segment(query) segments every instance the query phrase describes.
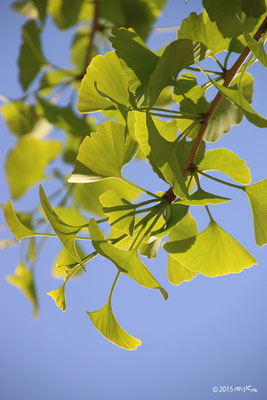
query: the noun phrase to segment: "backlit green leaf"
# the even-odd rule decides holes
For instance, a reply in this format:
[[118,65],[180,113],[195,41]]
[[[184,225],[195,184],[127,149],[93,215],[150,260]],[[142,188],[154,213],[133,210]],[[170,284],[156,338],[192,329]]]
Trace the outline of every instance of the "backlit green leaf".
[[201,189],[199,189],[191,195],[189,199],[177,200],[176,203],[190,206],[191,205],[199,205],[218,204],[227,202],[231,199],[224,197],[215,195],[207,192]]
[[238,242],[221,228],[213,219],[208,226],[203,232],[196,236],[193,236],[187,239],[170,241],[169,243],[164,243],[163,246],[168,253],[185,267],[195,272],[198,272],[210,277],[214,277],[231,273],[237,273],[242,271],[243,269],[248,268],[257,263],[257,262],[247,250]]
[[148,241],[143,242],[140,247],[140,254],[149,258],[149,259],[156,258],[160,246],[161,240],[161,238],[160,238],[152,236],[148,239]]
[[81,230],[82,226],[73,226],[66,223],[62,220],[57,215],[52,208],[47,198],[41,185],[40,186],[40,199],[43,210],[51,225],[56,234],[63,245],[70,254],[78,263],[82,264],[81,258],[76,249],[75,240],[77,233]]
[[264,128],[262,127],[267,127],[267,120],[256,112],[249,104],[241,90],[230,87],[226,87],[216,82],[209,77],[210,80],[213,84],[224,96],[230,100],[244,111],[246,117],[250,122],[259,127]]
[[[108,52],[103,55],[98,55],[93,58],[81,83],[79,94],[78,110],[82,113],[86,113],[113,108],[118,103],[127,108],[131,107],[129,95],[128,83],[126,79],[126,76],[122,68],[119,60],[115,52]],[[107,97],[103,97],[100,92],[107,96]],[[113,103],[108,97],[114,99]]]
[[99,201],[99,197],[108,190],[113,190],[119,195],[129,201],[136,198],[141,194],[138,190],[124,182],[114,178],[109,178],[101,181],[85,184],[74,184],[73,194],[78,206],[96,215],[104,217],[105,215],[103,212],[102,207]]
[[[54,262],[52,272],[52,276],[55,278],[64,278],[66,275],[68,271],[68,266],[76,263],[75,259],[74,259],[66,249],[65,247],[62,247],[57,255],[57,256]],[[84,258],[84,254],[81,248],[77,243],[76,246],[78,252],[82,259]],[[82,269],[81,269],[73,276],[78,276],[82,273]]]
[[49,292],[47,292],[48,295],[52,297],[58,307],[63,311],[67,310],[66,309],[66,305],[65,290],[65,284],[59,287],[59,288]]
[[173,204],[168,205],[165,211],[164,217],[165,221],[162,227],[152,232],[152,235],[157,237],[160,238],[166,236],[173,228],[178,222],[182,220],[187,213],[188,211],[188,207],[184,205],[172,203]]
[[[224,37],[230,38],[234,37],[238,37],[242,32],[242,20],[241,15],[240,0],[223,1],[219,0],[203,0],[203,4],[209,16],[210,20],[216,23],[217,27]],[[210,39],[213,39],[212,35]]]
[[247,30],[248,29],[244,29],[244,35],[246,42],[250,49],[257,59],[259,61],[260,61],[262,65],[266,68],[267,68],[267,55],[264,48],[264,41],[259,42],[257,41],[252,37],[251,36]]
[[58,140],[40,140],[30,136],[22,136],[17,142],[14,148],[8,153],[5,166],[6,168],[6,175],[9,185],[12,197],[16,199],[20,197],[33,185],[45,178],[44,171],[49,162],[56,158],[60,150],[61,145]]
[[188,193],[186,188],[184,179],[182,175],[181,168],[179,164],[179,142],[170,142],[165,140],[156,127],[150,114],[136,113],[135,136],[141,149],[148,159],[154,170],[159,176],[162,179],[169,183],[173,188],[175,194],[182,198],[188,197]]
[[111,306],[110,301],[108,301],[103,308],[97,311],[91,312],[86,312],[95,326],[102,335],[116,345],[123,348],[127,350],[136,350],[139,345],[141,345],[141,341],[138,339],[128,334],[118,323],[113,313]]
[[183,69],[207,57],[208,53],[207,48],[201,43],[196,43],[189,39],[177,39],[167,46],[159,60],[157,65],[150,78],[149,85],[149,103],[151,108],[163,89],[168,86],[175,86],[178,73]]
[[133,279],[141,285],[148,288],[159,289],[166,301],[168,295],[167,293],[156,280],[148,269],[141,261],[138,256],[138,253],[136,249],[126,250],[119,249],[112,245],[108,242],[98,226],[94,219],[91,219],[89,223],[89,230],[92,243],[96,251],[102,256],[107,258],[114,263],[119,270],[127,275]]
[[22,101],[15,101],[4,105],[1,107],[1,111],[6,122],[11,132],[18,136],[22,136],[26,134],[31,133],[35,126],[39,118],[35,111],[35,107],[26,103]]
[[230,39],[225,39],[221,33],[218,29],[215,22],[211,21],[207,13],[204,12],[198,15],[194,12],[189,15],[189,18],[184,19],[178,31],[178,39],[190,39],[196,42],[200,42],[204,45],[209,49],[210,49],[213,55],[217,54],[217,53],[228,49],[230,44]]
[[22,86],[23,90],[27,90],[27,89],[34,79],[40,70],[42,66],[46,64],[46,61],[43,55],[41,47],[40,36],[40,31],[35,22],[36,21],[30,20],[23,26],[22,31],[22,44],[20,49],[20,53],[18,62],[19,68],[19,79]]
[[24,263],[20,262],[20,263],[17,267],[14,275],[9,275],[6,277],[7,281],[16,287],[21,290],[21,291],[28,300],[32,303],[33,307],[33,311],[34,317],[37,317],[38,313],[38,303],[36,293],[34,280],[32,270],[28,269],[27,268]]
[[[90,28],[87,26],[82,26],[82,27],[78,29],[73,39],[71,46],[71,60],[72,64],[76,67],[79,72],[83,74],[85,66],[86,53],[88,48],[90,37]],[[91,58],[93,58],[96,54],[96,50],[94,47],[91,54]]]
[[11,201],[8,201],[5,206],[4,209],[4,213],[6,221],[11,231],[19,242],[22,238],[34,236],[37,234],[28,228],[20,221],[15,212]]
[[124,232],[128,235],[132,236],[134,228],[135,218],[135,206],[127,200],[119,195],[115,191],[109,190],[101,195],[99,199],[103,207],[103,211],[105,214],[110,216],[109,220],[109,224],[115,228]]
[[253,215],[255,236],[257,245],[261,247],[262,246],[267,243],[267,179],[264,180],[248,186],[244,189],[249,199]]
[[157,64],[159,59],[157,55],[148,48],[141,38],[137,35],[135,31],[131,29],[119,28],[121,29],[113,28],[112,35],[109,39],[111,42],[113,47],[116,51],[116,53],[120,60],[122,67],[126,74],[130,89],[134,93],[138,95],[138,99],[145,92],[149,79]]
[[38,18],[38,11],[35,6],[32,0],[27,0],[23,1],[16,1],[11,4],[12,9],[19,13],[20,14],[30,19],[34,19]]
[[199,171],[215,170],[220,171],[226,174],[236,181],[240,183],[245,185],[251,183],[251,178],[250,169],[246,166],[245,161],[240,158],[234,153],[231,150],[222,148],[223,149],[218,149],[210,150],[206,152],[203,159],[198,166]]
[[177,286],[184,282],[191,281],[197,274],[197,272],[192,271],[185,267],[178,261],[170,255],[169,254],[167,267],[168,273],[168,278],[169,282],[173,285],[177,285]]
[[[185,216],[172,230],[169,237],[169,241],[181,241],[191,237],[198,234],[198,227],[196,221],[189,212]],[[169,282],[174,285],[178,285],[185,281],[189,281],[198,274],[190,270],[184,266],[178,261],[171,256],[170,253],[168,260],[168,266],[167,266]]]
[[[85,0],[48,0],[48,10],[52,17],[54,21],[60,29],[67,29],[72,26],[75,25],[78,20],[81,11],[81,7],[84,1]],[[90,14],[86,17],[89,19],[92,18]]]
[[85,138],[80,146],[73,173],[69,179],[69,182],[81,182],[85,183],[98,181],[110,177],[114,177],[121,178],[121,170],[124,165],[129,162],[136,152],[136,144],[129,135],[125,140],[125,127],[114,122],[110,121],[99,125],[96,132]]

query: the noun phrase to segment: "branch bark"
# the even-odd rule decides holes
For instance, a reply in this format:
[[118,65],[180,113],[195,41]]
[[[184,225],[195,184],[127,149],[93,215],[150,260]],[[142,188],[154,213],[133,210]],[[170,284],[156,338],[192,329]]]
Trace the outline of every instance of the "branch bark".
[[[205,116],[198,133],[191,151],[185,164],[182,171],[183,177],[187,173],[196,155],[200,145],[202,139],[207,128],[208,124],[216,109],[220,103],[222,99],[223,95],[219,92],[218,92],[211,104],[209,109]],[[229,86],[231,82],[239,70],[242,65],[245,61],[250,52],[249,47],[246,47],[239,57],[230,69],[227,71],[223,86]],[[258,41],[260,39],[267,29],[267,16],[254,36],[254,39]]]
[[94,3],[94,14],[92,22],[92,26],[91,29],[89,42],[86,54],[84,65],[84,69],[82,74],[81,75],[81,79],[82,79],[86,72],[88,66],[91,60],[92,56],[92,52],[94,43],[95,35],[98,30],[99,26],[98,22],[100,9],[100,2],[99,0],[95,0]]

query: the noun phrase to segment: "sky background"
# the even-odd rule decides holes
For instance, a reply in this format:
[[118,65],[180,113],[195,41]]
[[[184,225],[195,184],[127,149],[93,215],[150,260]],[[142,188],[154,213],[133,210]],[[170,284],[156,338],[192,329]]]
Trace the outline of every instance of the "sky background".
[[[254,237],[252,217],[247,197],[240,191],[212,184],[203,184],[206,189],[233,198],[231,203],[210,207],[215,220],[251,252],[259,264],[241,273],[215,278],[198,276],[190,282],[177,287],[170,285],[167,278],[167,253],[161,248],[157,260],[145,262],[169,294],[169,299],[165,302],[159,292],[143,288],[125,276],[119,279],[113,298],[113,309],[118,321],[126,331],[142,340],[142,345],[135,351],[129,352],[115,346],[101,336],[88,318],[85,311],[100,309],[106,301],[116,272],[114,267],[107,261],[97,258],[91,263],[83,277],[72,281],[66,289],[67,301],[67,310],[64,314],[45,293],[58,287],[60,283],[52,278],[50,273],[55,256],[60,247],[58,242],[52,239],[46,246],[38,262],[36,277],[39,298],[40,314],[37,320],[33,320],[31,306],[18,290],[5,281],[5,276],[14,272],[18,260],[19,246],[0,251],[0,396],[1,400],[19,400],[71,399],[102,400],[111,399],[122,400],[151,399],[186,400],[228,398],[243,399],[252,397],[262,400],[267,398],[266,361],[267,312],[267,248],[257,248]],[[11,0],[0,0],[0,48],[1,60],[0,93],[12,98],[18,98],[21,94],[16,63],[19,49],[20,29],[25,20],[10,9]],[[266,156],[267,140],[266,131],[256,128],[244,119],[242,124],[234,128],[218,142],[209,146],[210,148],[227,147],[245,159],[252,172],[253,183],[266,178]],[[73,30],[60,34],[49,19],[43,35],[44,53],[56,64],[68,67],[68,48]],[[192,0],[186,5],[181,0],[170,0],[156,26],[176,26],[192,11],[200,12],[202,1]],[[149,165],[138,162],[131,166],[125,166],[124,173],[125,177],[153,191],[168,189],[152,172]],[[4,203],[9,200],[10,196],[4,173],[4,162],[7,152],[14,146],[15,139],[8,131],[2,119],[0,119],[1,148],[0,153],[1,170],[0,174],[1,184],[0,201]],[[250,71],[255,78],[255,88],[253,106],[258,112],[266,115],[266,78],[263,67],[258,62]],[[259,393],[213,393],[212,387],[253,385]],[[19,209],[30,209],[33,204],[38,204],[38,188],[34,186],[15,207]],[[176,33],[166,34],[155,31],[148,42],[154,50],[167,41],[175,39]],[[191,212],[197,217],[201,231],[208,224],[208,218],[203,207]],[[12,237],[8,230],[1,230],[1,238]],[[51,183],[45,181],[43,185],[48,193],[52,191]],[[56,137],[62,137],[61,133],[55,132]],[[2,213],[0,223],[5,224]]]

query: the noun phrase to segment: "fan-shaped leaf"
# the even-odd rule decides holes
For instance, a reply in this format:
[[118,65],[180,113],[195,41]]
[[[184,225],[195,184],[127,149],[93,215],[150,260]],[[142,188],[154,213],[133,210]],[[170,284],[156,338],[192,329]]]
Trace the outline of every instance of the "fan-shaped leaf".
[[22,196],[30,187],[44,178],[44,170],[48,163],[54,159],[59,153],[61,145],[59,141],[55,140],[42,140],[32,137],[24,136],[19,139],[16,145],[8,154],[6,161],[6,175],[10,188],[12,197],[16,199]]
[[104,307],[99,310],[92,312],[86,312],[95,326],[100,333],[106,338],[118,346],[123,348],[127,350],[135,350],[141,344],[140,340],[128,334],[118,323],[113,313],[110,302],[109,300],[104,306]]
[[97,181],[105,178],[112,177],[121,178],[121,170],[124,165],[129,162],[136,152],[136,144],[129,135],[125,140],[125,127],[117,123],[111,121],[98,125],[97,131],[90,136],[85,137],[79,149],[74,171],[69,179],[69,182],[81,182],[85,183]]
[[[131,104],[129,94],[128,83],[126,77],[119,60],[115,52],[108,52],[104,55],[98,55],[94,57],[87,69],[87,71],[82,81],[79,93],[79,101],[77,106],[79,111],[82,113],[86,113],[113,108],[117,103],[127,108],[131,107]],[[109,98],[115,99],[113,103]],[[105,97],[99,93],[101,93],[109,97]]]
[[182,204],[190,206],[191,205],[198,205],[219,204],[227,202],[231,199],[220,196],[215,195],[207,192],[201,189],[199,189],[191,195],[189,199],[179,200],[176,201],[176,204]]
[[198,166],[199,171],[211,170],[215,170],[220,171],[226,174],[236,181],[242,184],[248,184],[251,182],[251,178],[250,169],[246,166],[245,161],[241,159],[234,153],[231,150],[222,148],[223,149],[218,149],[210,150],[206,152],[203,159]]
[[22,223],[17,216],[15,212],[11,201],[8,201],[5,206],[4,209],[4,213],[6,221],[11,231],[18,241],[19,241],[23,238],[27,237],[31,237],[37,235],[37,234],[30,229],[28,228],[24,225]]
[[8,275],[6,279],[10,283],[21,290],[21,291],[28,300],[32,303],[33,307],[33,311],[34,317],[37,317],[38,313],[38,304],[35,287],[33,275],[32,270],[28,269],[27,268],[24,263],[21,262],[17,267],[14,275]]
[[203,232],[196,236],[193,236],[187,239],[165,243],[163,246],[174,258],[187,268],[195,272],[199,272],[206,276],[213,277],[233,273],[241,272],[243,269],[248,268],[257,263],[257,262],[247,250],[243,246],[221,228],[216,222],[212,220],[207,228]]

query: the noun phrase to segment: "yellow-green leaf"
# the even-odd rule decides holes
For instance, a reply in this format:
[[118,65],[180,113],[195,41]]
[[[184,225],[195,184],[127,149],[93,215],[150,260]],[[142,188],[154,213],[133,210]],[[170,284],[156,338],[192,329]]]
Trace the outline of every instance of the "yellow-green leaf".
[[21,291],[28,300],[32,303],[33,307],[33,311],[34,317],[37,317],[38,313],[38,303],[36,293],[34,280],[32,270],[28,269],[27,268],[24,263],[20,262],[20,263],[17,267],[14,275],[8,275],[6,279],[10,283],[21,290]]
[[8,201],[5,206],[4,209],[4,213],[6,221],[11,231],[19,242],[22,238],[35,236],[37,234],[28,228],[24,225],[22,223],[18,218],[15,212],[11,201]]
[[173,285],[177,285],[177,286],[184,282],[191,281],[197,274],[197,272],[191,271],[170,255],[169,254],[167,267],[168,273],[168,278],[169,282]]
[[[81,83],[79,94],[78,110],[82,113],[87,113],[107,109],[114,106],[118,103],[127,108],[131,106],[129,95],[128,83],[126,77],[119,60],[115,52],[108,52],[103,55],[98,55],[94,57],[87,69],[87,71]],[[103,97],[100,92],[107,96],[107,97]],[[114,103],[108,97],[114,99]]]
[[57,289],[46,293],[52,297],[58,307],[63,311],[67,310],[66,309],[66,305],[65,290],[65,284],[63,284]]
[[104,307],[97,311],[91,312],[86,312],[95,326],[102,335],[110,341],[118,346],[123,348],[127,350],[136,350],[139,345],[141,345],[141,341],[138,339],[128,334],[118,323],[113,313],[109,300],[104,306]]
[[251,178],[250,169],[246,166],[245,161],[238,157],[239,156],[231,151],[232,150],[221,148],[223,149],[218,149],[210,150],[206,152],[203,159],[198,166],[199,171],[216,170],[222,172],[226,174],[234,180],[240,183],[245,185],[251,183]]
[[167,299],[168,295],[167,293],[161,286],[153,276],[147,267],[143,264],[139,258],[137,249],[125,250],[117,248],[108,242],[98,226],[95,220],[91,219],[89,222],[89,230],[92,243],[96,251],[102,256],[107,258],[114,263],[119,270],[127,275],[133,279],[137,282],[142,286],[149,288],[158,289],[160,290],[165,300]]
[[20,197],[33,185],[45,178],[44,170],[48,163],[58,156],[61,146],[60,140],[41,140],[31,137],[25,136],[20,138],[13,149],[8,154],[5,165],[6,169],[6,175],[9,185],[12,197],[16,199]]
[[111,217],[109,219],[109,224],[115,228],[124,232],[128,235],[132,236],[134,228],[135,220],[135,206],[127,200],[119,195],[115,191],[109,190],[101,195],[99,199],[103,207],[103,212]]
[[261,181],[251,185],[245,187],[245,191],[249,199],[253,215],[255,236],[257,245],[261,247],[262,246],[267,243],[267,178]]
[[79,148],[79,152],[76,161],[74,170],[68,182],[81,182],[85,183],[98,181],[110,177],[114,177],[121,178],[121,170],[124,165],[129,162],[134,155],[137,147],[135,142],[129,135],[125,139],[125,127],[115,122],[109,121],[98,126],[96,133],[92,133],[90,137],[86,136]]
[[243,269],[248,268],[257,263],[253,256],[238,242],[220,227],[213,219],[208,226],[203,232],[196,236],[193,236],[187,239],[165,243],[163,246],[171,255],[174,258],[187,268],[195,272],[198,272],[210,277],[214,277],[231,273],[237,273],[242,271]]

